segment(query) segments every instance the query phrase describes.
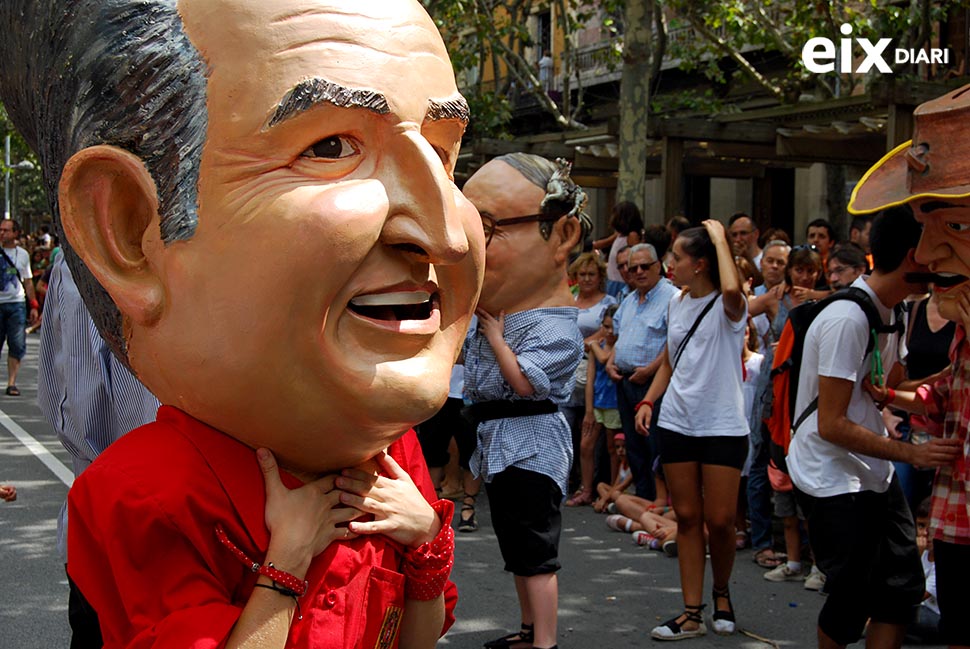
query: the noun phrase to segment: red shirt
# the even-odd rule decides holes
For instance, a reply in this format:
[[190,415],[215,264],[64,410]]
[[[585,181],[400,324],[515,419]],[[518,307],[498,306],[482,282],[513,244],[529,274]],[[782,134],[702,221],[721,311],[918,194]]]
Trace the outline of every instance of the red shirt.
[[[156,422],[138,428],[111,445],[76,481],[69,495],[69,573],[98,614],[106,648],[169,647],[176,649],[222,648],[253,589],[257,576],[216,539],[215,526],[221,523],[229,538],[254,560],[263,563],[270,536],[264,522],[265,488],[254,450],[172,407],[162,406]],[[334,543],[314,559],[307,573],[308,591],[300,600],[303,620],[293,619],[286,647],[298,648],[398,647],[397,634],[389,644],[377,644],[400,618],[405,603],[401,547],[380,534]],[[434,500],[434,490],[414,431],[409,431],[387,451],[407,471],[429,503]],[[446,620],[443,632],[453,624],[457,590],[450,581],[445,590]],[[283,483],[292,489],[302,483],[282,472]]]

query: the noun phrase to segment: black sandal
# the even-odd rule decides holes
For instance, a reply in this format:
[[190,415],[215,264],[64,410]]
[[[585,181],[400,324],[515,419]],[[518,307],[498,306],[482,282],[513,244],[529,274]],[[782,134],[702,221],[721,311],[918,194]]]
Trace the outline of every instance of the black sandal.
[[[458,530],[460,532],[473,532],[477,530],[478,526],[476,518],[475,504],[478,493],[473,495],[466,493],[463,497],[462,503],[460,511]],[[463,513],[470,511],[470,515],[466,518]],[[467,502],[470,498],[471,502]]]
[[[712,623],[713,631],[720,635],[731,635],[735,633],[736,629],[736,622],[735,615],[728,587],[719,588],[715,586],[712,590],[712,596],[714,600],[714,611],[712,615]],[[728,607],[726,611],[717,609],[717,598],[722,598],[727,599]]]
[[[706,605],[685,605],[685,611],[679,615],[654,628],[651,632],[651,638],[658,640],[678,640],[701,636],[706,634],[706,627],[703,620],[702,611]],[[687,630],[682,628],[686,622],[694,622],[698,624],[698,628]]]
[[534,625],[522,623],[521,630],[487,642],[483,645],[485,649],[531,649],[534,638]]

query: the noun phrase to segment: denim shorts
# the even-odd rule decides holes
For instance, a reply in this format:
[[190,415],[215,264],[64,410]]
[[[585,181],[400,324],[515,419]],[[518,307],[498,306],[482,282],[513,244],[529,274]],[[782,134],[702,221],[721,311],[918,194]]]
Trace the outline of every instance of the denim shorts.
[[7,341],[9,357],[20,360],[26,355],[26,306],[24,301],[10,303],[0,303],[0,347],[2,347],[3,341]]

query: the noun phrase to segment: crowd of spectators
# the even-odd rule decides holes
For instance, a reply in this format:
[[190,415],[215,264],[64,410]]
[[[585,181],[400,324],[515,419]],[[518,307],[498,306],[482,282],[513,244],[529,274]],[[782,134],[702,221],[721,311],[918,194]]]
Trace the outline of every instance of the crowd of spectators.
[[[31,273],[31,278],[40,308],[41,315],[43,310],[44,299],[50,279],[50,270],[61,253],[61,249],[57,235],[52,233],[50,226],[45,224],[40,226],[34,233],[21,233],[17,240],[17,246],[24,249],[29,254]],[[41,328],[41,320],[29,327],[26,332],[31,333]]]
[[[638,208],[630,202],[614,207],[610,235],[594,242],[574,258],[568,269],[585,350],[570,398],[559,407],[573,431],[574,456],[566,507],[593,506],[609,529],[630,534],[633,542],[680,560],[685,611],[652,630],[655,639],[678,639],[704,633],[702,584],[707,555],[711,560],[714,578],[712,619],[715,632],[732,633],[736,625],[728,585],[736,552],[744,552],[763,569],[766,581],[800,583],[805,589],[825,591],[826,575],[819,569],[809,543],[808,528],[789,475],[771,459],[769,438],[763,422],[771,407],[773,353],[791,309],[850,286],[873,271],[869,239],[872,217],[853,219],[848,240],[841,241],[828,221],[812,220],[794,247],[792,234],[773,227],[762,233],[750,216],[741,213],[693,228],[685,217],[676,217],[664,226],[643,227]],[[931,294],[913,294],[896,309],[895,318],[906,323],[896,358],[882,361],[912,379],[927,378],[945,368],[954,325],[940,318]],[[928,495],[933,472],[897,461],[896,469],[913,512]],[[886,407],[883,418],[892,437],[917,442],[925,438],[922,418]],[[935,639],[931,595],[911,638]],[[932,570],[932,552],[923,552],[924,569]]]
[[[727,586],[736,552],[750,552],[750,559],[765,569],[765,580],[796,583],[824,592],[826,579],[810,551],[808,527],[787,473],[773,463],[762,420],[771,405],[771,372],[774,350],[791,309],[847,287],[872,271],[869,218],[853,220],[850,240],[840,242],[828,221],[814,220],[804,234],[805,243],[792,247],[792,234],[773,227],[762,234],[750,216],[736,213],[723,225],[711,220],[698,229],[682,216],[665,225],[644,228],[636,205],[622,202],[614,208],[611,235],[593,242],[567,266],[585,352],[574,373],[571,393],[559,408],[573,432],[574,453],[565,506],[590,506],[604,515],[604,527],[631,535],[632,542],[680,560],[685,611],[652,630],[658,640],[704,634],[702,584],[707,555],[713,566],[713,623],[715,632],[734,632],[734,613]],[[464,533],[479,530],[474,508],[482,482],[468,465],[476,444],[474,427],[463,417],[463,367],[460,358],[453,374],[449,400],[439,415],[418,428],[436,488],[462,501],[455,527]],[[906,323],[900,340],[895,382],[936,376],[947,367],[947,351],[956,325],[941,318],[933,294],[913,295],[897,308],[894,317]],[[52,266],[60,252],[56,237],[46,226],[17,240],[28,253],[38,302],[42,305]],[[896,472],[912,511],[925,506],[934,471],[896,461]],[[917,443],[926,439],[924,418],[886,407],[883,417],[892,436]],[[929,592],[910,639],[936,640],[934,598]],[[460,471],[455,486],[443,485],[451,438]],[[925,525],[922,562],[930,584],[934,583],[932,552],[925,547]]]

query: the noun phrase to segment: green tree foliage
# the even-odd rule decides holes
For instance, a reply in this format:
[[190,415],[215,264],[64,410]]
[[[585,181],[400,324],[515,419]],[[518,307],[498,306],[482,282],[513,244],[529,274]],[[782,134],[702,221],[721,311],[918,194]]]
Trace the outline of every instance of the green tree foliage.
[[[2,104],[0,104],[0,147],[3,147],[7,135],[11,135],[11,162],[15,164],[24,161],[30,161],[34,166],[34,170],[16,170],[11,173],[12,214],[27,227],[35,228],[48,220],[46,216],[49,212],[49,206],[41,175],[39,161],[12,124]],[[5,160],[0,156],[0,168]]]
[[[502,137],[507,135],[506,126],[511,115],[508,97],[513,90],[530,95],[561,129],[585,128],[579,118],[583,108],[583,88],[574,65],[575,34],[595,17],[605,14],[604,29],[608,31],[615,24],[610,12],[617,13],[621,8],[622,0],[579,1],[572,0],[422,0],[446,39],[459,82],[463,84],[473,108],[473,135],[480,137]],[[563,36],[563,49],[558,55],[563,83],[562,99],[558,102],[549,97],[542,87],[534,61],[537,57],[532,49],[540,46],[528,29],[528,17],[542,10],[551,10],[557,21],[555,27]]]
[[[741,77],[754,81],[781,103],[794,103],[807,94],[819,99],[850,95],[865,79],[865,75],[833,73],[822,75],[811,73],[801,64],[801,48],[812,37],[826,37],[837,43],[845,37],[839,29],[845,23],[853,28],[850,38],[865,37],[874,42],[880,38],[893,38],[892,48],[924,48],[934,36],[933,30],[952,8],[965,2],[932,2],[928,0],[912,0],[908,2],[887,2],[880,0],[785,1],[773,0],[662,0],[672,18],[671,28],[691,27],[691,38],[672,39],[668,52],[671,58],[680,60],[681,69],[699,72],[716,85],[724,86]],[[783,65],[772,65],[774,70],[785,70],[768,75],[757,64],[770,56],[781,57]],[[897,77],[914,73],[913,67],[889,61]]]

